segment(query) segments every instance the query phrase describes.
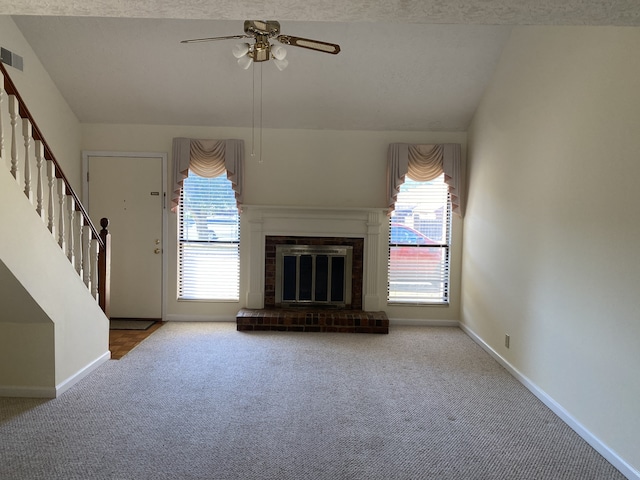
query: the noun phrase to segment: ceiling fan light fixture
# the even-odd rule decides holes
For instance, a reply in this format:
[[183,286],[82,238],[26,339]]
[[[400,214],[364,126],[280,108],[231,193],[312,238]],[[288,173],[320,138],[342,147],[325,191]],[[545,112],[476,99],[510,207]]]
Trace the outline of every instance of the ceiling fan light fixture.
[[288,60],[284,59],[279,59],[275,58],[273,59],[274,63],[279,70],[282,71],[288,66]]
[[243,56],[238,59],[238,63],[243,69],[247,70],[252,65],[253,61],[253,60],[250,55],[247,55]]
[[[254,44],[244,43],[238,44],[233,47],[232,52],[238,63],[245,70],[249,69],[253,64],[273,60],[277,68],[281,71],[287,67],[289,61],[285,59],[287,50],[279,45],[273,45],[269,42],[273,39],[281,44],[313,50],[334,55],[340,53],[340,46],[336,44],[299,37],[288,35],[280,35],[280,25],[278,21],[270,20],[244,20],[244,35],[221,36],[184,40],[180,43],[189,43],[236,39],[253,39]],[[253,79],[253,119],[252,136],[255,129],[256,110],[255,106],[256,84],[254,70]],[[260,130],[262,126],[262,71],[260,67],[259,72],[260,91],[259,95],[260,109]],[[260,162],[262,162],[262,151],[260,147]],[[262,145],[262,133],[260,133],[260,145]],[[254,156],[253,145],[251,156]]]
[[279,45],[276,45],[271,47],[271,53],[273,57],[274,58],[278,60],[284,60],[287,54],[287,52],[285,48]]
[[247,55],[250,49],[250,45],[247,43],[240,43],[242,44],[237,44],[233,47],[232,52],[235,58],[239,59]]

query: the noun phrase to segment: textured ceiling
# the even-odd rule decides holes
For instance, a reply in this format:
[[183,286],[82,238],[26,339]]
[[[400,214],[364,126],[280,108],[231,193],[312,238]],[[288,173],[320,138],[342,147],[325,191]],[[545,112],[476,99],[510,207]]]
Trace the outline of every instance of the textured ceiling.
[[553,25],[640,25],[640,6],[638,0],[319,0],[312,2],[296,0],[257,1],[253,0],[150,0],[140,1],[104,0],[27,0],[0,0],[0,13],[14,15],[46,15],[192,19],[240,20],[248,18],[273,18],[290,21],[373,22],[393,22],[455,24],[512,25],[546,24]]
[[242,34],[242,20],[249,18],[280,19],[283,33],[341,44],[342,52],[334,56],[288,46],[289,67],[280,73],[270,61],[254,71],[257,87],[262,77],[263,125],[269,128],[293,128],[367,130],[462,131],[466,130],[514,24],[584,25],[639,25],[640,4],[638,0],[594,1],[452,0],[319,0],[312,3],[295,0],[262,1],[226,0],[213,2],[202,0],[133,2],[97,0],[23,0],[11,4],[0,0],[0,13],[27,15],[13,18],[80,120],[87,123],[124,123],[250,127],[252,123],[252,72],[240,69],[231,53],[234,40],[183,45],[181,39]]

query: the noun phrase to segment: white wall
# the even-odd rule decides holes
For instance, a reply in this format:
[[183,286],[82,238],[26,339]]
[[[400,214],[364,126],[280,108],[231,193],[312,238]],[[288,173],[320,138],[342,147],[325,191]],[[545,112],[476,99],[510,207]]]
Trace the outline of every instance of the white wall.
[[[72,111],[16,25],[10,17],[0,15],[0,46],[13,52],[23,57],[24,65],[23,71],[7,66],[9,74],[55,156],[76,192],[80,192],[81,157],[80,152],[81,131],[78,119]],[[9,148],[8,144],[10,137],[5,134],[5,148]],[[4,109],[8,108],[6,97],[3,103]]]
[[[640,416],[637,409],[640,396],[640,297],[637,291],[640,280],[640,187],[640,162],[637,157],[640,150],[640,28],[563,28],[523,27],[514,29],[491,83],[476,114],[469,135],[469,195],[464,237],[462,322],[519,371],[566,409],[572,417],[635,469],[640,470]],[[504,347],[505,333],[511,336],[510,349]]]
[[51,321],[3,262],[0,259],[0,304],[2,308],[0,312],[0,394],[8,388],[53,387],[55,383],[55,354],[53,338],[54,325]]
[[3,288],[0,298],[0,347],[3,351],[0,357],[4,365],[0,370],[0,394],[11,395],[26,391],[18,388],[17,393],[11,391],[13,387],[29,387],[35,396],[55,396],[99,363],[109,358],[108,345],[108,321],[76,272],[11,174],[3,168],[0,172],[0,215],[0,284]]
[[[244,138],[246,148],[245,203],[249,205],[384,208],[386,203],[386,168],[388,144],[394,142],[434,143],[439,142],[461,143],[466,153],[466,133],[389,132],[284,130],[264,129],[262,161],[256,144],[256,156],[251,158],[251,129],[171,126],[100,125],[83,124],[83,149],[140,152],[168,152],[171,170],[171,145],[173,137],[183,136],[194,138]],[[176,215],[169,214],[169,242],[165,250],[168,254],[169,280],[165,293],[168,300],[167,311],[171,318],[183,316],[233,320],[239,308],[244,308],[248,283],[247,272],[248,250],[242,249],[243,258],[240,303],[176,302]],[[449,307],[394,307],[384,308],[391,318],[405,319],[458,320],[459,315],[461,224],[456,218],[454,222],[455,241],[453,249],[452,299]],[[381,241],[380,262],[386,266],[386,238]],[[242,221],[241,238],[248,234],[246,222]]]

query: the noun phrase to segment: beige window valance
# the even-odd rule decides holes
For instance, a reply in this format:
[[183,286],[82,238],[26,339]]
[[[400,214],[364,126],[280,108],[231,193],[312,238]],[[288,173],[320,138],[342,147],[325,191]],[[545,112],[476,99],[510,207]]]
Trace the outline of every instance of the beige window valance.
[[211,178],[219,176],[226,171],[227,177],[232,183],[238,207],[242,204],[243,200],[242,186],[243,182],[244,141],[235,139],[223,140],[203,140],[184,138],[173,138],[173,167],[172,196],[171,200],[172,210],[176,211],[179,203],[180,195],[184,179],[188,177],[189,170],[203,177]]
[[388,157],[388,210],[390,214],[394,209],[400,187],[404,182],[406,176],[415,181],[428,181],[436,178],[443,173],[451,198],[453,212],[461,216],[463,212],[463,174],[460,144],[441,144],[423,145],[400,143],[389,144]]

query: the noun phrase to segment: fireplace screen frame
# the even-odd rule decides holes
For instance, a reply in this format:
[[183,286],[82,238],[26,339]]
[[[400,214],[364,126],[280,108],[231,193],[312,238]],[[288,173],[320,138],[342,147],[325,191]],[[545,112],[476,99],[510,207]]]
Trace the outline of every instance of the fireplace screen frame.
[[[275,302],[276,306],[289,307],[312,306],[316,307],[321,306],[342,308],[351,306],[352,298],[353,252],[353,247],[344,245],[276,245],[276,269]],[[311,257],[311,278],[310,299],[301,299],[300,291],[301,257]],[[332,271],[334,258],[344,259],[344,263],[342,279],[342,298],[335,299],[332,293]],[[327,300],[317,300],[318,287],[317,283],[318,269],[317,260],[318,256],[327,256],[326,289]],[[285,272],[285,257],[295,257],[295,299],[288,298],[284,299],[285,283],[291,275]]]

